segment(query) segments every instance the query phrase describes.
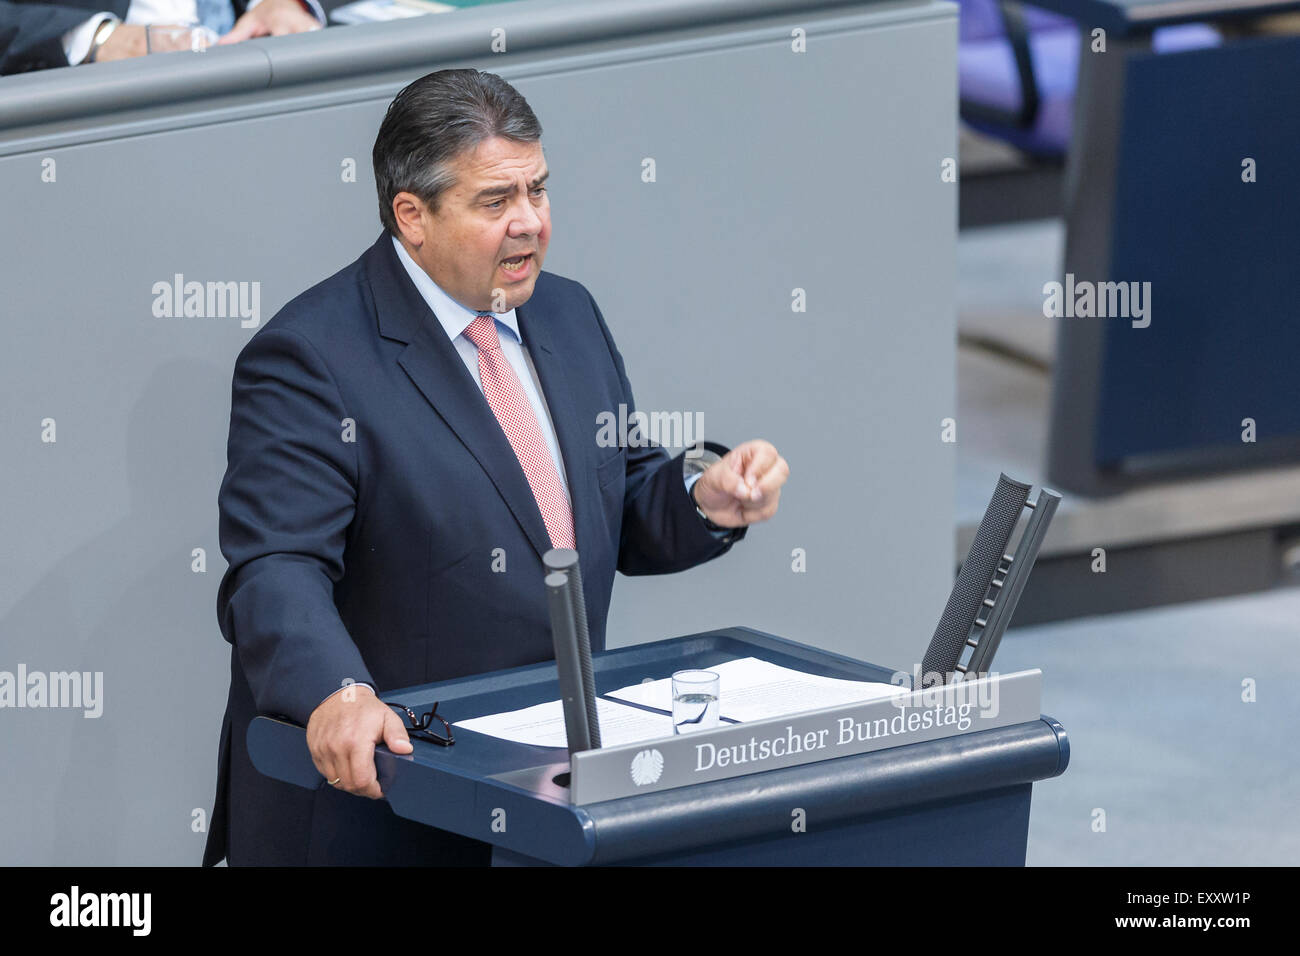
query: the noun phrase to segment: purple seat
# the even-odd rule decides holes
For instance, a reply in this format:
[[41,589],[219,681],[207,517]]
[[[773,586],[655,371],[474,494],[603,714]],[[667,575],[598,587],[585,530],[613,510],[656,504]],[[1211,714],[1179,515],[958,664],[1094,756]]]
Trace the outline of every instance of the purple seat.
[[[1020,76],[1014,54],[997,0],[960,0],[958,79],[965,121],[974,128],[1001,139],[1034,156],[1053,159],[1064,156],[1069,144],[1080,47],[1078,28],[1072,20],[1027,5],[1022,9],[1039,106],[1026,126],[1016,121],[1023,104]],[[1217,46],[1222,42],[1218,32],[1206,24],[1191,24],[1157,29],[1153,37],[1153,50],[1163,53]],[[1007,114],[1005,118],[989,118],[988,109]]]

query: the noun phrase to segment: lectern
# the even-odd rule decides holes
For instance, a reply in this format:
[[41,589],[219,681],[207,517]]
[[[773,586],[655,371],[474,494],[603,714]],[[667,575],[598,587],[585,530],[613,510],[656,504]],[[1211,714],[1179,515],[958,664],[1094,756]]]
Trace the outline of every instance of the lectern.
[[[670,716],[664,715],[664,738],[568,755],[566,749],[524,745],[457,727],[454,746],[442,747],[414,739],[412,755],[397,755],[378,744],[375,758],[382,788],[395,814],[493,844],[493,865],[1024,865],[1032,783],[1064,773],[1070,756],[1067,735],[1058,721],[1039,713],[1041,672],[1033,670],[926,688],[888,698],[741,723],[726,723],[711,731],[673,737]],[[598,695],[687,668],[707,668],[737,658],[754,657],[802,672],[850,680],[891,682],[893,671],[744,627],[734,627],[594,654],[594,679]],[[454,722],[557,700],[556,664],[549,662],[383,693],[382,698],[426,710],[437,701],[439,714]],[[302,726],[261,716],[248,727],[248,751],[259,772],[309,789],[325,785],[310,758]]]

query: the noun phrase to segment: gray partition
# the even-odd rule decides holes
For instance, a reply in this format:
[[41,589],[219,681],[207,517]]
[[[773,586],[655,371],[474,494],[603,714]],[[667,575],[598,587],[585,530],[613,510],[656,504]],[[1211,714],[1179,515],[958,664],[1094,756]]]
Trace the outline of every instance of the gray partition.
[[[609,626],[612,647],[740,624],[876,662],[910,668],[921,656],[951,583],[953,462],[940,425],[954,410],[954,259],[957,187],[940,179],[942,160],[955,155],[955,7],[941,2],[852,3],[704,0],[609,3],[531,0],[394,24],[367,26],[0,80],[0,261],[3,265],[3,545],[0,562],[0,672],[103,672],[101,718],[70,708],[0,708],[0,863],[197,863],[211,802],[229,653],[215,622],[215,593],[224,565],[215,531],[234,356],[257,328],[237,317],[169,318],[153,314],[178,274],[184,281],[259,283],[259,327],[288,299],[356,258],[380,233],[368,155],[387,102],[405,82],[441,66],[472,66],[501,73],[527,96],[545,127],[554,232],[545,268],[583,281],[599,302],[625,358],[641,409],[702,413],[706,437],[728,443],[765,436],[785,454],[793,471],[777,517],[721,560],[676,577],[618,579]],[[490,53],[493,29],[504,28],[508,52]],[[792,290],[805,289],[807,311],[792,311]],[[643,159],[655,159],[656,182],[642,182]],[[796,29],[806,34],[806,53],[792,51]]]

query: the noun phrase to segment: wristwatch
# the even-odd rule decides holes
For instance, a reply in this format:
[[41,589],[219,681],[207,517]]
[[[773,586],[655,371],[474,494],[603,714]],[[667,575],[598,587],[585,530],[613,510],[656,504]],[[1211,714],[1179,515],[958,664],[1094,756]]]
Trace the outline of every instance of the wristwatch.
[[[702,474],[713,464],[721,459],[721,455],[704,446],[699,454],[693,457],[684,457],[683,462],[684,479],[696,474]],[[689,495],[692,503],[705,526],[711,532],[728,533],[734,536],[740,529],[721,526],[710,520],[700,507],[694,493],[699,478],[690,485]]]
[[102,21],[94,32],[88,54],[82,63],[90,63],[95,61],[99,50],[116,28],[120,21],[115,19],[111,19]]
[[734,532],[736,529],[718,525],[710,519],[700,507],[694,493],[694,488],[698,481],[692,485],[690,492],[690,496],[697,512],[707,530],[711,532],[726,533]]

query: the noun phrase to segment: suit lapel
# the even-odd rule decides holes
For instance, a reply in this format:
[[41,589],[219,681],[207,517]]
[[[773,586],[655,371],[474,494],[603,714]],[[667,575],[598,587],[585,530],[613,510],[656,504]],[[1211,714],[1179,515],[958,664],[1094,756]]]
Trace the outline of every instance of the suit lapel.
[[545,524],[524,473],[506,435],[450,340],[399,262],[388,235],[384,233],[367,254],[371,288],[381,335],[407,345],[396,361],[443,420],[476,459],[539,555],[552,547]]
[[[407,344],[397,361],[419,390],[476,459],[540,556],[550,549],[550,537],[530,486],[506,435],[450,340],[402,267],[385,232],[367,254],[380,335]],[[527,304],[516,309],[521,337],[536,370],[553,423],[566,474],[573,510],[577,548],[580,554],[588,550],[598,501],[594,484],[596,470],[595,421],[583,422],[572,389],[583,380],[582,369],[570,365],[552,343],[549,316],[536,294]]]

